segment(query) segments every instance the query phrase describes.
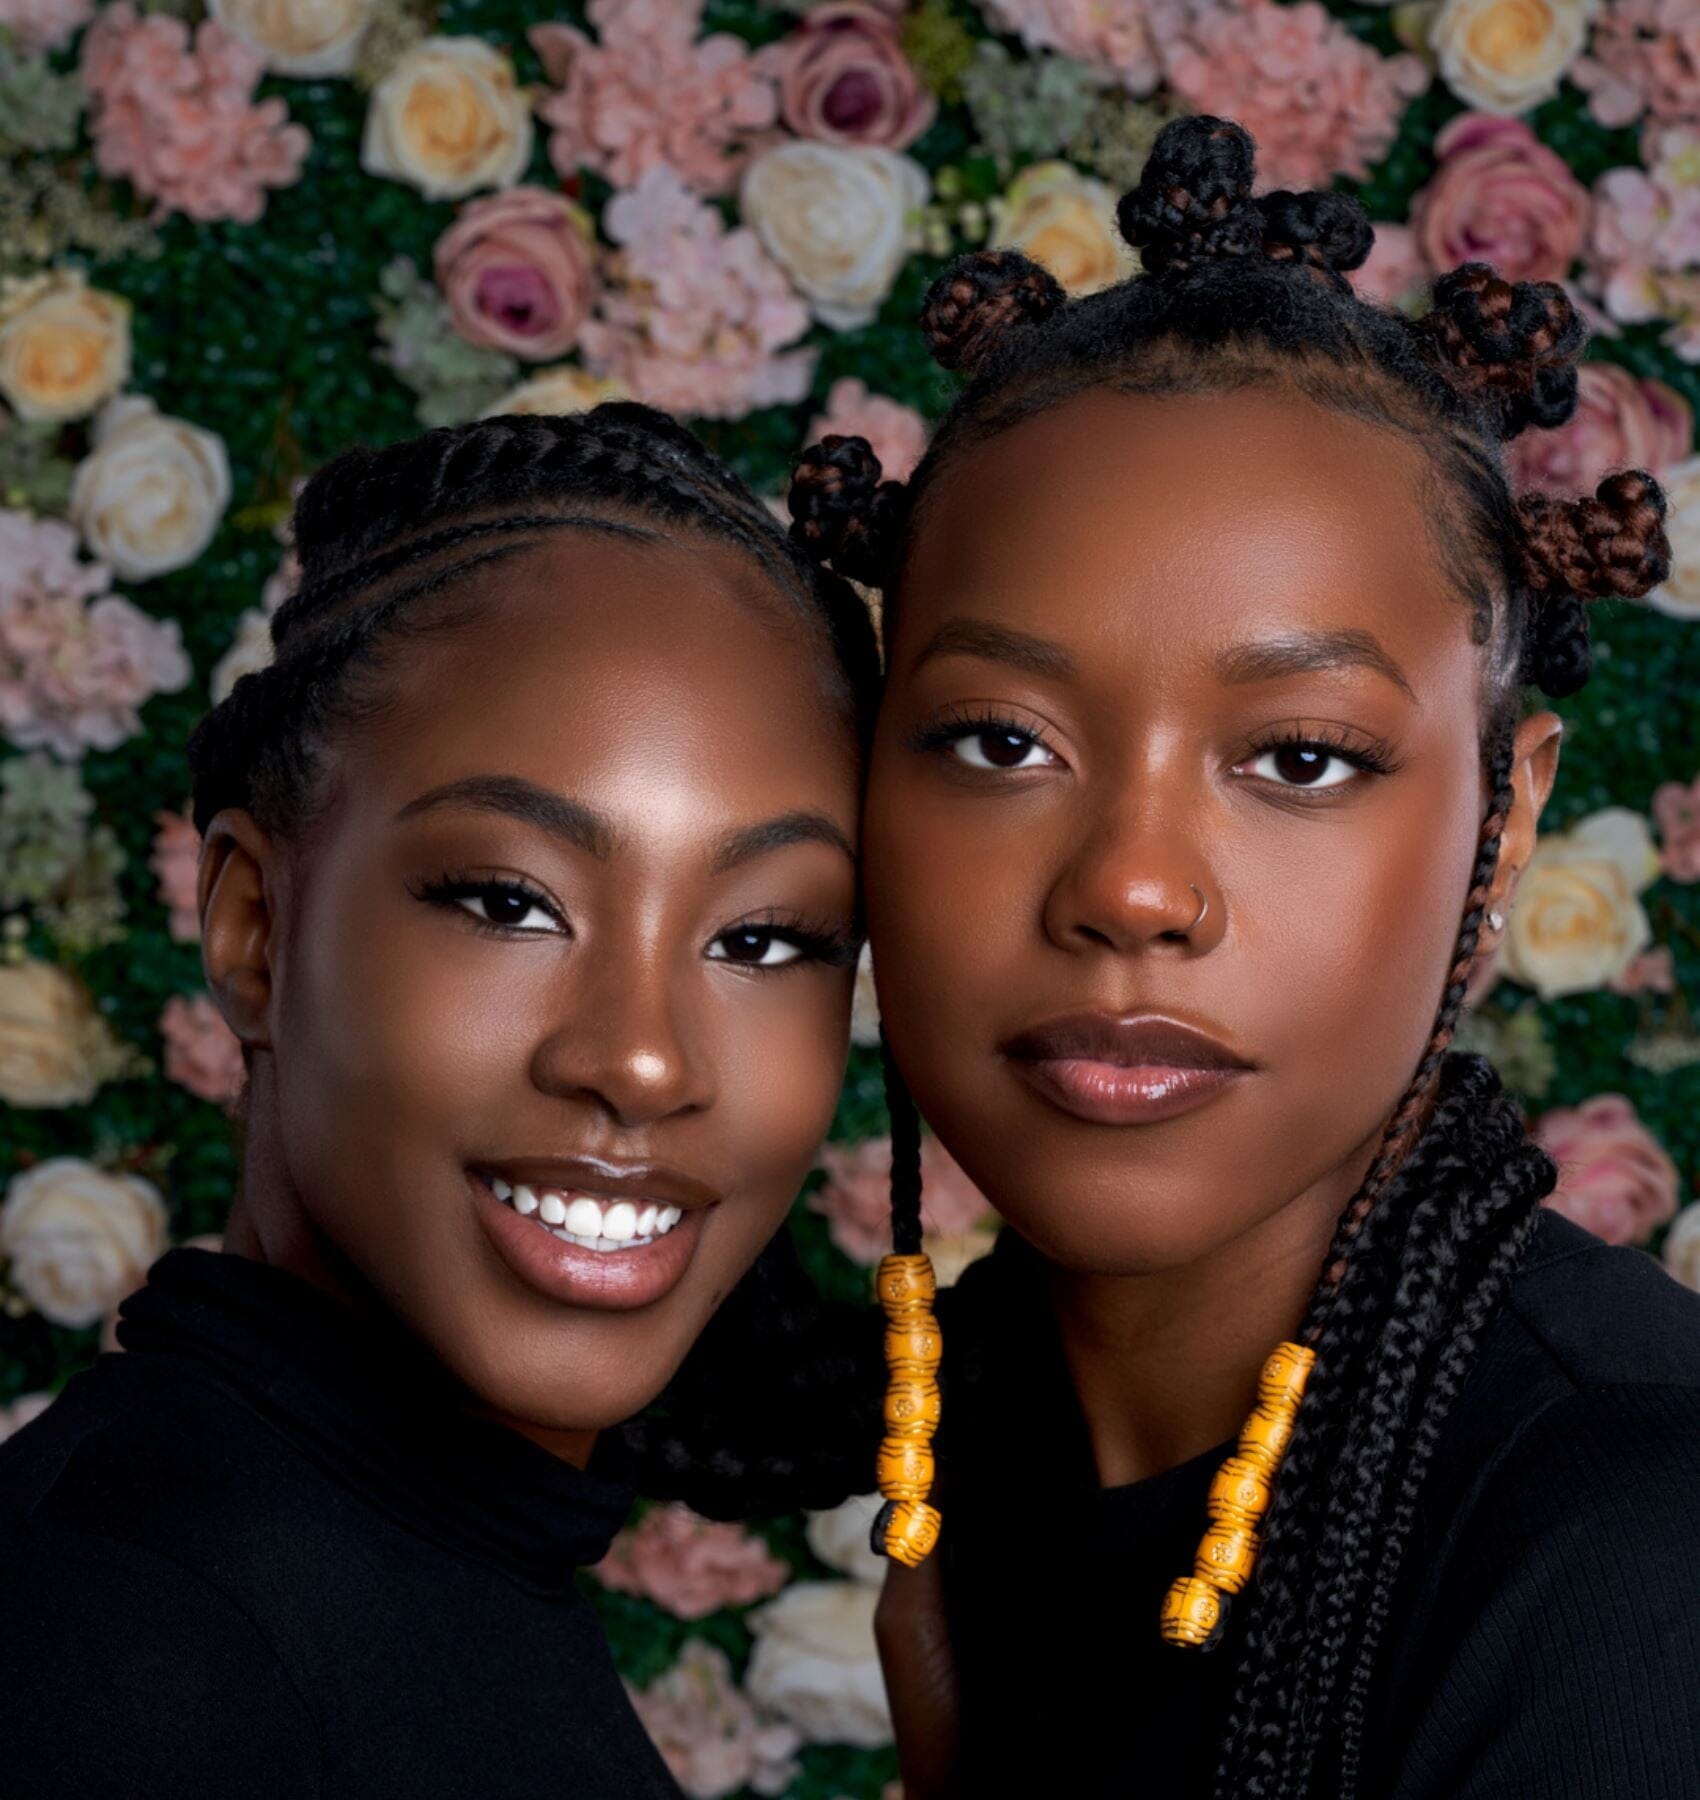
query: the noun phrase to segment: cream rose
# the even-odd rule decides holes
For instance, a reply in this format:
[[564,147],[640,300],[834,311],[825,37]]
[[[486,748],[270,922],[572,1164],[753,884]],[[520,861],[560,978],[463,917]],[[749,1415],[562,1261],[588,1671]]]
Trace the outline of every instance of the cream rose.
[[372,18],[373,0],[208,0],[208,12],[233,34],[264,57],[269,70],[280,75],[303,77],[346,75],[354,68],[359,43]]
[[74,471],[69,514],[91,550],[126,578],[144,579],[188,566],[206,549],[217,528],[231,493],[230,471],[223,441],[210,431],[160,414],[149,399],[126,396],[111,402],[96,421],[92,449]]
[[35,421],[59,421],[85,417],[113,395],[129,378],[131,355],[130,308],[125,300],[88,287],[80,270],[58,270],[26,280],[10,282],[0,292],[0,393],[20,418]]
[[97,1010],[86,988],[69,972],[50,963],[30,959],[15,965],[0,965],[0,1102],[19,1107],[63,1107],[83,1104],[92,1099],[102,1082],[127,1067],[128,1057]]
[[1097,292],[1133,272],[1133,255],[1116,228],[1116,196],[1106,184],[1087,176],[1063,161],[1031,165],[992,206],[990,243],[995,247],[1019,250],[1046,268],[1072,297]]
[[1690,457],[1667,470],[1661,478],[1668,506],[1666,529],[1671,544],[1672,564],[1669,579],[1647,596],[1648,604],[1672,616],[1700,622],[1700,456]]
[[519,415],[563,416],[587,411],[604,402],[628,399],[629,395],[620,382],[596,378],[575,365],[561,365],[540,372],[517,386],[490,408],[484,416]]
[[1650,926],[1637,896],[1658,875],[1660,862],[1645,820],[1625,809],[1611,807],[1586,819],[1569,833],[1542,836],[1521,878],[1507,924],[1504,946],[1504,973],[1536,990],[1543,999],[1595,990],[1618,978],[1651,940]]
[[49,1159],[14,1177],[0,1211],[0,1254],[10,1259],[12,1280],[32,1306],[53,1323],[76,1328],[94,1324],[144,1279],[147,1268],[166,1248],[166,1211],[158,1190],[140,1177],[110,1174],[77,1157]]
[[747,1618],[757,1640],[744,1683],[752,1699],[790,1722],[811,1742],[837,1742],[873,1749],[892,1742],[892,1728],[872,1629],[879,1588],[863,1581],[797,1582]]
[[1555,94],[1562,77],[1583,48],[1594,0],[1445,0],[1433,21],[1431,44],[1443,81],[1459,98],[1482,111],[1505,114],[1522,113]]
[[1672,1223],[1661,1250],[1661,1256],[1665,1266],[1677,1280],[1689,1288],[1700,1291],[1700,1202],[1694,1202],[1683,1208]]
[[872,1549],[870,1539],[873,1522],[884,1504],[883,1495],[875,1494],[853,1496],[832,1509],[807,1514],[805,1536],[812,1553],[830,1567],[856,1580],[879,1588],[889,1565],[886,1558]]
[[930,191],[926,171],[908,157],[881,147],[789,142],[765,151],[749,165],[740,190],[743,216],[822,322],[841,330],[864,324],[876,315],[914,241],[916,218]]
[[270,629],[270,617],[262,608],[252,608],[240,615],[231,644],[212,670],[209,683],[211,701],[216,706],[228,697],[242,675],[261,672],[273,662],[274,650]]
[[518,84],[512,64],[505,55],[478,39],[431,37],[404,54],[372,92],[360,155],[367,172],[411,184],[431,199],[458,199],[479,189],[510,186],[519,180],[531,156],[533,129],[528,97]]

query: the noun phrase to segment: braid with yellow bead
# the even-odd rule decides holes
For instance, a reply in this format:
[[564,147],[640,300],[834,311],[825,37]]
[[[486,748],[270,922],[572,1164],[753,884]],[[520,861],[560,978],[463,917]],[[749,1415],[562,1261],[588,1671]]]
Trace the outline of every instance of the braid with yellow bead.
[[943,1341],[933,1308],[937,1287],[929,1256],[921,1249],[919,1121],[881,1034],[891,1124],[893,1253],[882,1259],[877,1272],[877,1292],[885,1314],[885,1357],[889,1374],[884,1403],[884,1434],[877,1456],[878,1487],[884,1502],[872,1525],[872,1549],[910,1568],[918,1566],[936,1545],[942,1517],[928,1501],[936,1477],[932,1440],[940,1418],[941,1397],[938,1377]]

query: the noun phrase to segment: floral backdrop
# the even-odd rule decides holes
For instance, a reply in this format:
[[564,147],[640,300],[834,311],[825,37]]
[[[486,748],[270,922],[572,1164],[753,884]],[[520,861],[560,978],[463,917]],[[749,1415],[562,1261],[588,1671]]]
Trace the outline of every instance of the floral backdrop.
[[[0,1436],[26,1422],[103,1343],[114,1304],[169,1242],[217,1240],[236,1168],[228,1102],[241,1062],[201,985],[182,744],[197,715],[267,654],[266,621],[295,578],[283,526],[300,479],[339,448],[496,411],[568,411],[625,393],[686,415],[762,492],[777,493],[795,451],[827,429],[863,431],[895,475],[913,465],[946,394],[911,326],[920,294],[947,257],[984,243],[1020,245],[1082,294],[1130,267],[1111,218],[1163,121],[1189,109],[1234,115],[1255,132],[1269,185],[1342,184],[1381,222],[1364,289],[1415,308],[1435,271],[1484,256],[1510,277],[1566,280],[1596,327],[1575,422],[1515,446],[1522,484],[1572,494],[1625,462],[1653,467],[1669,487],[1675,571],[1647,604],[1599,609],[1597,676],[1573,703],[1561,784],[1495,968],[1480,976],[1466,1038],[1494,1058],[1565,1170],[1556,1204],[1605,1237],[1659,1254],[1675,1279],[1700,1287],[1700,455],[1700,0],[1415,0],[1393,7],[1253,0],[710,0],[205,0],[0,0]],[[647,1724],[690,1794],[880,1795],[896,1772],[869,1630],[877,1578],[858,1506],[744,1530],[653,1507],[589,1581]],[[885,1239],[883,1118],[866,981],[840,1119],[791,1226],[826,1287],[862,1296]],[[991,1242],[986,1204],[936,1144],[928,1143],[927,1224],[947,1278]]]

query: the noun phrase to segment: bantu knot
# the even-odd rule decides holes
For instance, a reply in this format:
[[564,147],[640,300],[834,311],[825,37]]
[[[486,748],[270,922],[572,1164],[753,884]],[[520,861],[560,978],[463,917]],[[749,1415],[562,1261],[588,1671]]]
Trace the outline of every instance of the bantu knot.
[[1255,145],[1249,133],[1237,123],[1205,114],[1172,121],[1159,132],[1136,187],[1122,197],[1117,211],[1119,229],[1151,275],[1186,268],[1197,260],[1250,254],[1261,248],[1264,221],[1250,197],[1255,173]]
[[1271,260],[1300,262],[1342,292],[1351,291],[1345,273],[1361,266],[1368,258],[1375,235],[1363,206],[1351,197],[1335,192],[1275,190],[1256,202],[1263,223],[1262,250]]
[[835,572],[874,587],[883,587],[890,576],[907,507],[907,490],[903,483],[882,480],[882,466],[865,438],[832,434],[805,450],[794,472],[788,495],[792,538],[816,563],[830,563]]
[[1064,305],[1065,293],[1052,274],[1018,251],[985,250],[961,258],[933,282],[924,299],[919,318],[923,335],[935,360],[946,369],[973,369],[1013,327],[1042,322]]

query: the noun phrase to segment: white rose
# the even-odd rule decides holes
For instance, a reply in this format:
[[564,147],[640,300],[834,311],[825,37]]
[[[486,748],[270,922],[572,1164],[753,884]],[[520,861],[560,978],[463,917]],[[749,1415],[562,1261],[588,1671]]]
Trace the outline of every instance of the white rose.
[[1593,0],[1444,0],[1433,22],[1431,44],[1443,81],[1461,99],[1480,110],[1502,114],[1522,113],[1555,94],[1562,77],[1582,49],[1594,7]]
[[1672,564],[1669,579],[1647,596],[1648,603],[1664,613],[1700,623],[1700,456],[1691,457],[1677,464],[1661,477],[1668,507],[1665,523],[1671,546]]
[[922,1245],[933,1265],[936,1284],[941,1288],[954,1285],[969,1266],[990,1252],[995,1247],[997,1228],[991,1223],[964,1231],[948,1233],[927,1232]]
[[910,158],[880,147],[833,145],[800,141],[781,144],[755,157],[745,172],[741,192],[742,213],[821,321],[840,330],[860,325],[874,318],[913,243],[915,217],[930,193],[927,173]]
[[563,416],[587,411],[604,402],[629,399],[627,390],[618,381],[596,378],[578,366],[567,364],[539,372],[513,389],[486,412],[485,417],[508,415],[534,415]]
[[511,60],[488,44],[473,38],[431,37],[404,54],[372,92],[362,144],[361,164],[370,173],[412,184],[429,199],[457,199],[482,188],[510,186],[519,180],[531,156],[533,129],[527,94],[519,88]]
[[20,418],[33,421],[59,421],[85,417],[116,392],[129,377],[131,354],[130,309],[125,300],[88,287],[82,272],[67,269],[6,283],[0,294],[0,393]]
[[892,1727],[873,1634],[873,1614],[880,1590],[860,1580],[794,1584],[748,1617],[757,1638],[744,1685],[752,1699],[797,1727],[809,1741],[846,1743],[869,1749],[892,1743]]
[[1507,923],[1503,960],[1505,974],[1535,989],[1543,999],[1599,989],[1618,977],[1651,940],[1650,925],[1637,896],[1659,873],[1659,859],[1645,820],[1623,808],[1608,808],[1583,821],[1569,833],[1541,837],[1518,885]]
[[1667,1234],[1661,1253],[1664,1264],[1676,1279],[1691,1289],[1700,1291],[1700,1201],[1686,1206],[1678,1213]]
[[229,466],[223,441],[210,431],[160,414],[149,399],[125,397],[110,402],[96,422],[91,450],[74,471],[69,513],[91,550],[126,578],[144,579],[188,566],[206,549],[216,531],[232,490]]
[[1128,276],[1134,268],[1133,254],[1120,235],[1116,222],[1116,195],[1106,184],[1088,177],[1064,161],[1054,161],[1028,167],[992,207],[991,246],[1019,250],[1047,269],[1071,297],[1094,293]]
[[37,960],[0,966],[0,1102],[17,1107],[62,1107],[83,1104],[93,1098],[102,1082],[123,1069],[128,1060],[82,983],[63,968]]
[[871,1548],[870,1537],[873,1522],[885,1502],[878,1492],[869,1495],[853,1496],[833,1509],[808,1513],[805,1535],[810,1549],[822,1562],[855,1580],[880,1586],[888,1566],[887,1559]]
[[210,679],[210,699],[216,706],[226,699],[242,675],[253,672],[257,673],[271,664],[274,649],[270,632],[270,617],[264,609],[256,608],[245,611],[239,618],[235,635],[229,647],[213,669]]
[[374,0],[208,0],[208,12],[234,35],[262,55],[273,74],[302,77],[343,75],[353,70],[360,41],[371,19]]
[[880,1044],[881,1020],[869,946],[864,944],[860,953],[856,971],[852,1002],[851,1041],[859,1047],[876,1048]]
[[15,1177],[0,1208],[0,1253],[11,1259],[11,1277],[26,1299],[51,1322],[70,1327],[91,1326],[143,1281],[147,1268],[166,1248],[166,1210],[157,1189],[140,1177],[107,1173],[76,1157],[60,1157],[43,1162]]

